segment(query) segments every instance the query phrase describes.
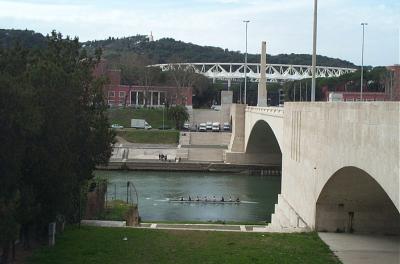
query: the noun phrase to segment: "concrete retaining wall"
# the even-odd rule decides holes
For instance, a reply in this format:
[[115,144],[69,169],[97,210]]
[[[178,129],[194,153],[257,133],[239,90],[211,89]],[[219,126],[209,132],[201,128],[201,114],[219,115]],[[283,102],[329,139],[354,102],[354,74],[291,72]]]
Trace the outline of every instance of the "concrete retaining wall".
[[210,146],[214,145],[221,146],[225,146],[229,145],[230,139],[231,137],[231,133],[223,132],[190,132],[190,145],[206,145]]
[[281,166],[282,155],[278,154],[270,153],[271,154],[254,153],[232,152],[228,152],[228,150],[225,154],[225,161],[226,163],[237,164],[249,164],[247,165],[255,164],[259,164],[277,166]]

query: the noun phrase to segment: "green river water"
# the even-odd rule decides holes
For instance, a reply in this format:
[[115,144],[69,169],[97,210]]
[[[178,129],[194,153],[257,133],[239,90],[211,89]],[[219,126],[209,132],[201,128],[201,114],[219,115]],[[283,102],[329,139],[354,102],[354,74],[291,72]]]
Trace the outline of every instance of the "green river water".
[[[107,177],[109,181],[107,196],[108,200],[118,199],[125,200],[127,192],[126,181],[132,182],[137,189],[139,200],[139,213],[143,221],[222,221],[249,222],[270,221],[281,186],[281,178],[276,176],[257,176],[229,173],[178,172],[152,171],[97,171],[95,175]],[[238,204],[188,203],[174,203],[168,200],[178,198],[182,196],[187,199],[189,195],[193,198],[206,196],[210,198],[214,196],[219,200],[222,195],[226,199],[239,197],[242,202]]]

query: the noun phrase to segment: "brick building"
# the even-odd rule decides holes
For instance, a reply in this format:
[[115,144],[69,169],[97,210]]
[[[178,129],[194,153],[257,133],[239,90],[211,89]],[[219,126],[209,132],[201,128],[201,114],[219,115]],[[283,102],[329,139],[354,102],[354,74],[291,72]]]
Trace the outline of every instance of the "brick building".
[[183,105],[192,108],[192,87],[184,87],[180,89],[172,86],[149,86],[127,85],[121,85],[121,70],[108,70],[106,61],[102,60],[96,67],[93,74],[97,77],[105,75],[109,78],[109,84],[105,86],[106,97],[110,106],[124,106],[122,105],[137,107],[149,106],[150,107],[159,107],[165,104],[174,105]]
[[389,85],[394,88],[392,89],[387,91],[387,96],[389,99],[390,100],[396,101],[400,101],[400,65],[395,65],[393,66],[389,66],[388,69],[390,73],[390,75],[387,81],[391,84]]
[[[386,78],[385,83],[385,92],[370,92],[366,91],[366,85],[363,94],[363,101],[400,101],[400,65],[396,65],[392,66],[387,67],[389,74]],[[335,92],[330,92],[327,87],[323,87],[322,91],[324,95],[324,100],[329,101],[361,101],[361,96],[360,92],[350,92],[346,91],[346,84],[340,84],[335,87]]]

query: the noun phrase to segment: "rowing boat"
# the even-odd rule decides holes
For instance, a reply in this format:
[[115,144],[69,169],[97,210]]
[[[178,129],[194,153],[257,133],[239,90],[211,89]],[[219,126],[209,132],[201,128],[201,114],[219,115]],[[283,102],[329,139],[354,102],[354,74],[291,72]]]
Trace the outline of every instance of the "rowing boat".
[[172,199],[168,201],[170,202],[177,203],[190,203],[207,204],[239,204],[242,202],[238,201],[222,201],[204,200],[184,200],[176,199]]

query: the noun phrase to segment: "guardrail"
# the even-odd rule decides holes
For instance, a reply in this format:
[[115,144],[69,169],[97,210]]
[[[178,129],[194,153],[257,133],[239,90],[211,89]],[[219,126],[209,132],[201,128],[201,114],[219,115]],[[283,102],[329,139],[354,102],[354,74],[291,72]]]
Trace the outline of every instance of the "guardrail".
[[282,118],[284,114],[284,108],[282,107],[261,107],[251,106],[247,106],[245,111],[248,112],[253,113],[257,113],[262,114],[269,115]]

